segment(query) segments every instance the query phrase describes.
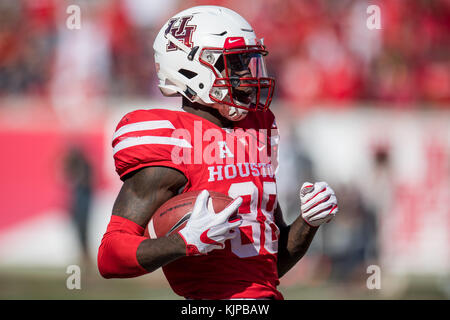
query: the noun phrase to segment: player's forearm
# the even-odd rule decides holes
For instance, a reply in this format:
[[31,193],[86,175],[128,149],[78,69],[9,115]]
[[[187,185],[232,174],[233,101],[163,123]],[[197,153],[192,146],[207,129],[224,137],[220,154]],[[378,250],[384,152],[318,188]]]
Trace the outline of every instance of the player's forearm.
[[142,241],[137,250],[137,259],[140,265],[149,272],[152,272],[170,262],[186,255],[186,247],[182,238],[177,234],[170,235],[172,236],[155,239],[149,239]]
[[153,271],[159,267],[173,260],[186,254],[186,249],[183,240],[177,235],[156,239],[149,239],[143,236],[144,229],[140,226],[132,221],[119,216],[113,215],[101,242],[98,253],[98,268],[101,275],[106,278],[129,278],[139,276]]
[[304,255],[307,251],[315,235],[318,228],[309,226],[301,217],[298,217],[290,226],[280,229],[280,234],[278,256],[278,273],[280,278],[292,268]]

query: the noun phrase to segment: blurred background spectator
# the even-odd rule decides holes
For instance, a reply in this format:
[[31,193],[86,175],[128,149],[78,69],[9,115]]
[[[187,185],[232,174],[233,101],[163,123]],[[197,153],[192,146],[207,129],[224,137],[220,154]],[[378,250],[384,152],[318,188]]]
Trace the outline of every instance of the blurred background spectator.
[[69,212],[76,231],[79,242],[81,260],[81,264],[86,267],[90,267],[91,263],[91,259],[89,249],[88,224],[92,204],[93,188],[92,180],[93,180],[91,164],[84,154],[84,151],[78,147],[72,145],[68,150],[64,160],[64,171],[70,191],[69,204]]

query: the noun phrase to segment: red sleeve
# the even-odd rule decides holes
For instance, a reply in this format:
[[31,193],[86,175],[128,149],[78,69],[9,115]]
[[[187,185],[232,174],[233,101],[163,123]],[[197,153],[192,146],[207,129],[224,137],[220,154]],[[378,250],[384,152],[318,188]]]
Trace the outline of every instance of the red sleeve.
[[143,236],[144,232],[144,228],[128,219],[114,215],[112,216],[102,240],[99,249],[97,258],[99,273],[105,278],[125,278],[136,277],[149,272],[141,266],[137,260],[137,249],[141,242],[147,238]]
[[176,129],[181,126],[177,113],[169,110],[159,109],[152,109],[150,110],[136,110],[125,115],[119,123],[114,134],[112,143],[116,170],[122,180],[127,174],[146,166],[163,166],[170,167],[182,172],[187,177],[187,171],[183,163],[177,163],[172,160],[172,150],[175,146],[185,148],[183,147],[191,148],[190,142],[173,135]]

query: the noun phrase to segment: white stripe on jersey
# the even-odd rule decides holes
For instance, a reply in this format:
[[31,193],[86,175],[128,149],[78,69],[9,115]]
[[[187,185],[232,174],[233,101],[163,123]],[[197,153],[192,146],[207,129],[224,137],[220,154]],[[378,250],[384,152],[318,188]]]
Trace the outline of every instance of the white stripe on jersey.
[[113,140],[124,134],[132,132],[148,130],[163,129],[175,129],[175,128],[171,122],[167,120],[153,120],[155,121],[150,121],[138,122],[122,126],[115,133],[113,137]]
[[175,138],[171,137],[155,136],[143,136],[139,137],[130,137],[126,138],[118,143],[113,149],[113,153],[115,154],[121,150],[130,147],[141,145],[157,144],[172,145],[188,148],[192,148],[192,145],[187,141],[183,139]]

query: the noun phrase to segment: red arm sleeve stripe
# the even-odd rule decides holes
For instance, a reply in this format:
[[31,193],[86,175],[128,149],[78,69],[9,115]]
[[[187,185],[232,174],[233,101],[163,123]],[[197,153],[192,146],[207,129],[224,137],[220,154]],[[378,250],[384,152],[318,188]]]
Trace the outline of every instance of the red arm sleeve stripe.
[[144,228],[130,220],[113,214],[106,231],[102,239],[99,249],[97,258],[99,273],[105,278],[127,278],[136,277],[149,272],[138,263],[136,254],[138,247],[143,240],[148,239],[143,236],[144,232]]

